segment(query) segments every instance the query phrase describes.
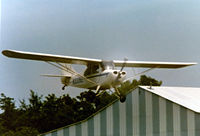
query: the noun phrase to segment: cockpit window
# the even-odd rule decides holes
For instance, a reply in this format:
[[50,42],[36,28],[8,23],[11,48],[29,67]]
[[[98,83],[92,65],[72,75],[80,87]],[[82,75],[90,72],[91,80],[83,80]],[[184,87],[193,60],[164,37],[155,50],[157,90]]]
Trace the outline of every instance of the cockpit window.
[[93,64],[88,64],[86,69],[84,73],[84,76],[91,75],[92,74],[99,73],[100,69],[99,71],[100,68],[99,65],[95,64],[97,65]]

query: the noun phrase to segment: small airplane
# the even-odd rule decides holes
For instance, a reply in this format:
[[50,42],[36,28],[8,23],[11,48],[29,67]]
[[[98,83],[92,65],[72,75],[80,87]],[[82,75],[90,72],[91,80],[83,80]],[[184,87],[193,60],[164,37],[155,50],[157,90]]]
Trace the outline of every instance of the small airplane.
[[[123,71],[124,67],[146,68],[150,68],[134,76],[133,77],[137,76],[156,68],[168,68],[172,69],[176,68],[180,68],[197,64],[198,63],[193,63],[171,62],[159,62],[137,61],[129,61],[126,59],[122,60],[124,61],[119,60],[105,61],[107,60],[96,59],[77,57],[67,56],[48,54],[29,52],[20,51],[12,50],[4,50],[3,49],[2,54],[8,57],[22,59],[34,60],[39,61],[43,61],[54,66],[59,69],[63,71],[61,75],[44,75],[42,76],[53,77],[59,77],[61,78],[61,82],[63,85],[62,89],[64,90],[66,86],[70,86],[74,87],[83,88],[94,90],[96,90],[96,95],[100,95],[103,92],[108,89],[113,92],[111,89],[114,88],[115,93],[114,94],[119,98],[122,103],[126,100],[126,95],[125,95],[119,91],[117,87],[124,82],[130,79],[130,78],[126,79],[126,71]],[[87,67],[83,74],[81,74],[77,72],[72,68],[71,64],[75,64],[84,65]],[[120,68],[122,69],[118,70],[114,67],[122,67]]]

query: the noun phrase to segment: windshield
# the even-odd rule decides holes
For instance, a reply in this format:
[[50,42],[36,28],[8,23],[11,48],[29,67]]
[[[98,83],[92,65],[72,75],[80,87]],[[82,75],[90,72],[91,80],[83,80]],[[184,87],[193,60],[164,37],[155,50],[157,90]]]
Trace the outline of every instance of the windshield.
[[114,69],[114,65],[113,61],[102,61],[102,67],[104,70],[107,69]]

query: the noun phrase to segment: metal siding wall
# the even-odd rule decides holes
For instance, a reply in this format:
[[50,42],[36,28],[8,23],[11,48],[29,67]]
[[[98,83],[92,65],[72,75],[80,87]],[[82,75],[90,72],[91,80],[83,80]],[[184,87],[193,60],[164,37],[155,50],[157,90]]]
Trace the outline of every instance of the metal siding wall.
[[119,109],[120,111],[119,113],[120,117],[119,115],[120,125],[120,136],[126,136],[126,102],[122,103],[119,103]]
[[50,136],[57,136],[57,131],[51,133],[53,134]]
[[195,113],[195,136],[200,136],[200,114]]
[[100,114],[96,114],[98,115],[94,116],[94,135],[97,136],[101,136],[100,133]]
[[113,107],[111,104],[111,106],[107,108],[106,112],[107,116],[106,114],[107,118],[107,136],[113,136]]
[[173,103],[173,125],[174,129],[173,127],[174,132],[174,136],[181,136],[180,131],[180,106],[176,104]]
[[174,135],[173,122],[173,117],[174,119],[173,114],[173,103],[169,101],[166,101],[166,124],[167,126],[166,127],[167,131],[166,129],[167,133],[167,136],[173,136]]
[[64,136],[63,129],[59,130],[57,132],[57,136]]
[[181,131],[181,136],[188,136],[188,128],[187,123],[188,125],[187,121],[188,123],[187,118],[187,109],[183,107],[180,107],[180,117]]
[[94,118],[91,118],[87,121],[82,123],[82,136],[93,136],[94,134]]
[[81,124],[77,124],[75,127],[76,131],[75,129],[76,133],[75,131],[76,135],[77,136],[82,136],[82,135],[81,131],[82,133],[81,128]]
[[119,101],[118,101],[114,103],[113,106],[113,132],[114,136],[119,136],[120,134],[119,130],[120,130],[119,124],[120,126],[119,121]]
[[64,128],[63,131],[63,135],[65,136],[69,136],[69,128]]
[[159,113],[159,97],[157,95],[153,94],[152,95],[152,109],[153,107],[152,111],[153,117],[152,115],[153,119],[153,135],[156,136],[160,136],[160,128]]
[[[93,123],[92,126],[92,128],[88,127],[89,122],[91,122],[91,119],[86,122],[81,123],[81,126],[82,136],[88,136],[90,133],[90,135],[93,134],[93,129],[94,131],[93,127]],[[89,134],[87,133],[90,132]]]
[[159,122],[160,126],[160,136],[166,136],[166,100],[160,97],[159,98],[159,116],[160,124]]
[[69,136],[76,136],[76,125],[72,126],[69,128]]
[[145,92],[145,96],[146,102],[145,100],[146,104],[146,132],[148,136],[153,136],[153,132],[152,119],[152,111],[153,113],[152,108],[152,93],[150,93],[146,91]]
[[145,98],[145,91],[141,89],[139,89],[139,125],[140,123],[139,127],[140,133],[139,132],[140,136],[146,136],[146,113]]
[[133,127],[132,122],[132,106],[133,108],[132,101],[132,96],[130,93],[127,97],[126,102],[126,135],[128,136],[132,136],[133,135],[132,131]]
[[152,93],[140,88],[139,90],[138,88],[131,93],[127,95],[127,99],[125,103],[116,102],[112,105],[88,120],[79,124],[58,130],[44,135],[47,136],[105,136],[103,135],[110,136],[133,136],[131,135],[138,136],[200,136],[200,114],[194,112],[183,107],[179,105],[169,101]]
[[189,110],[187,110],[187,114],[188,126],[188,136],[195,136],[195,113],[193,111]]
[[133,135],[135,136],[139,136],[139,89],[137,88],[133,93],[132,91],[132,96],[133,102],[132,100],[133,104],[132,102],[133,107],[132,111],[133,115],[133,121],[132,119],[133,125]]
[[107,131],[106,118],[107,120],[106,114],[106,110],[102,110],[104,111],[100,112],[100,130],[101,136],[106,136],[107,135]]

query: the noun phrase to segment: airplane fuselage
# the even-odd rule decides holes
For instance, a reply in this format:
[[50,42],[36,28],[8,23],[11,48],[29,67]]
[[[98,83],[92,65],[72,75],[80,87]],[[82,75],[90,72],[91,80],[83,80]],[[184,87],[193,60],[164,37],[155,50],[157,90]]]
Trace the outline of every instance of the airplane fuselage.
[[[101,86],[100,89],[100,90],[109,89],[118,85],[124,81],[126,77],[126,72],[117,70],[109,69],[108,69],[101,72],[89,75],[86,76],[87,79],[91,80],[89,81],[85,79],[84,78],[79,76],[75,76],[71,77],[71,78],[67,84],[69,86],[71,86],[81,88],[91,89],[95,90],[99,84]],[[94,83],[90,82],[91,81],[93,81]]]

